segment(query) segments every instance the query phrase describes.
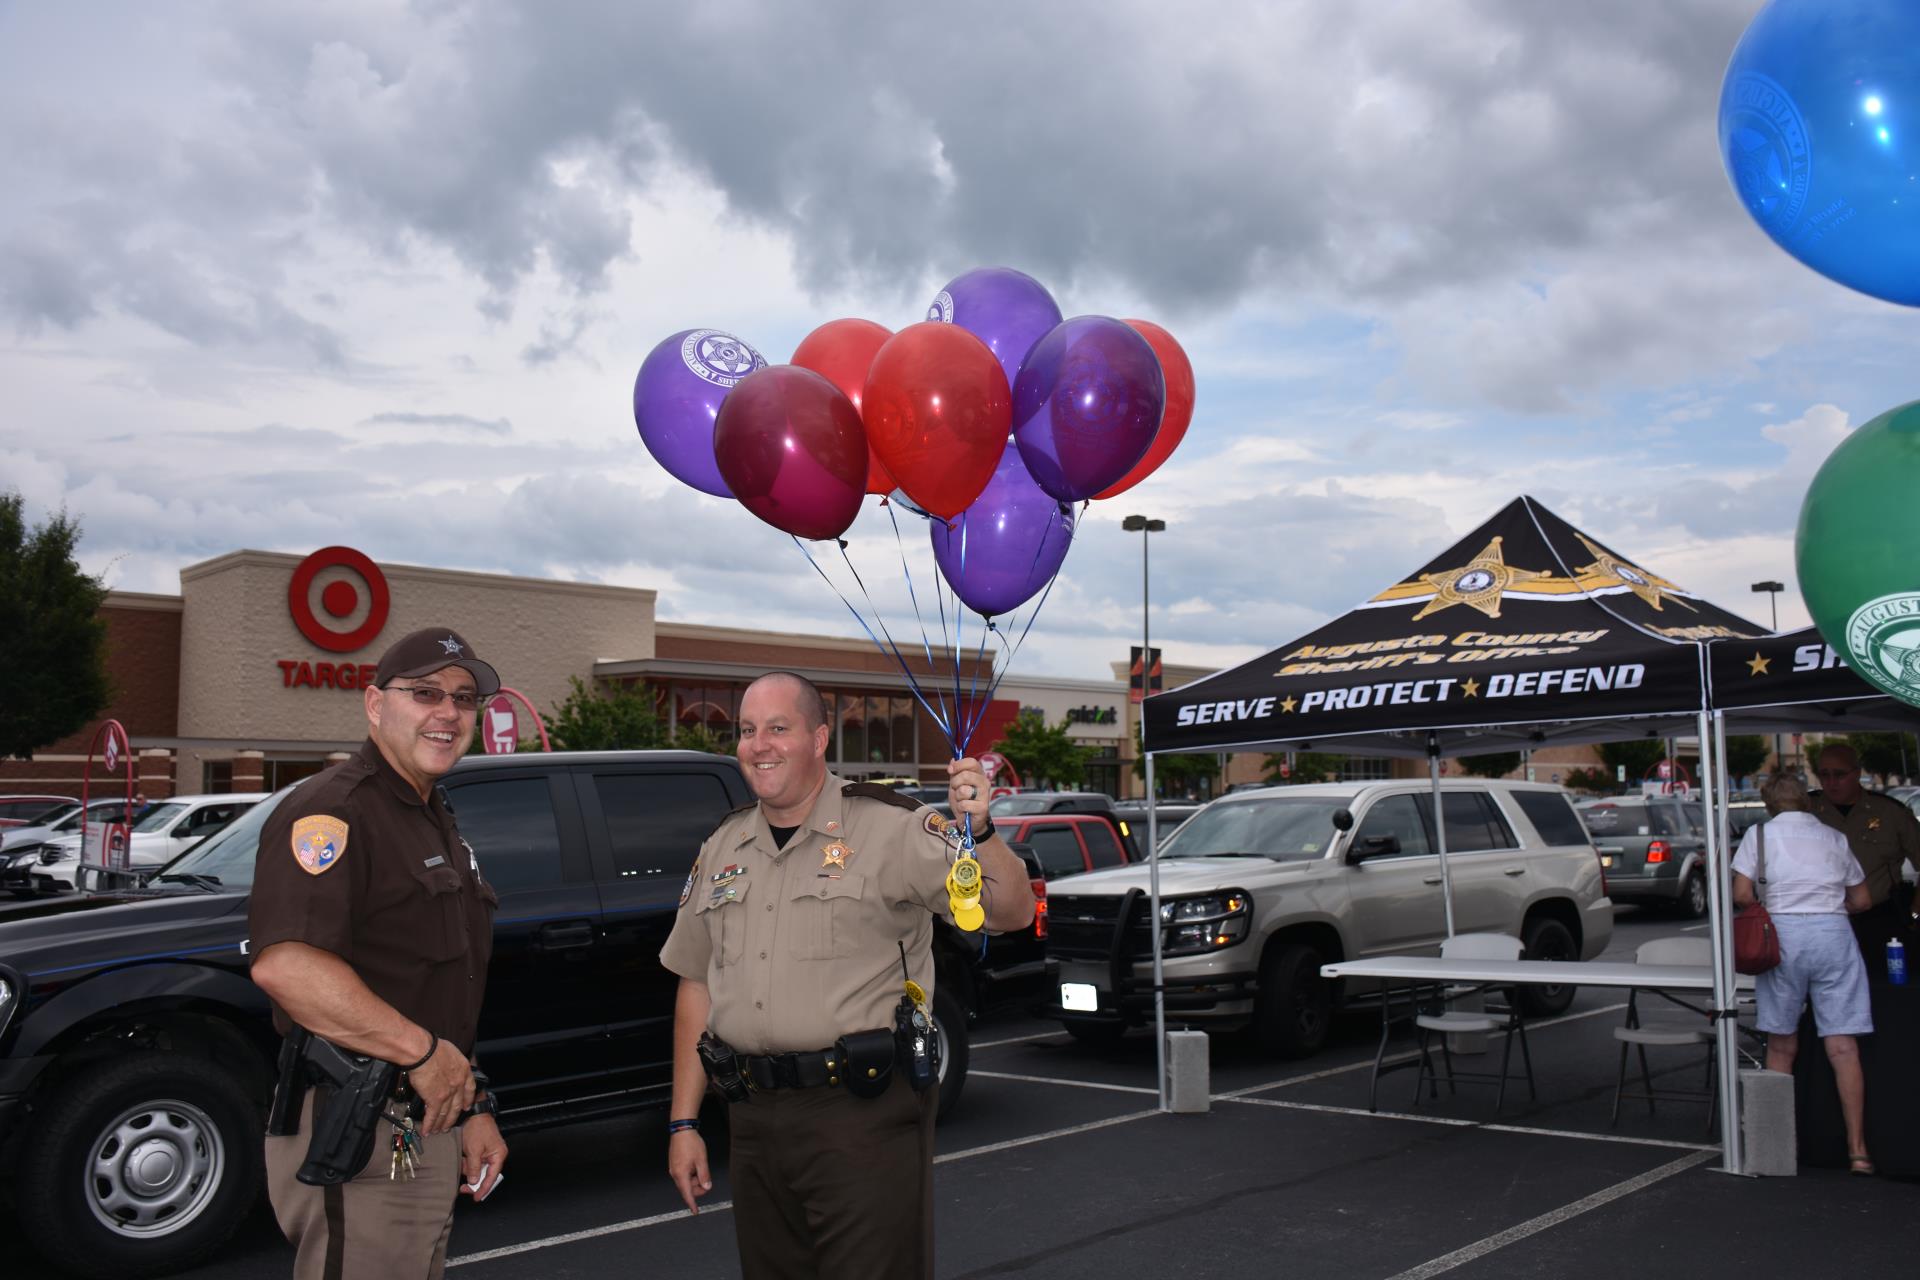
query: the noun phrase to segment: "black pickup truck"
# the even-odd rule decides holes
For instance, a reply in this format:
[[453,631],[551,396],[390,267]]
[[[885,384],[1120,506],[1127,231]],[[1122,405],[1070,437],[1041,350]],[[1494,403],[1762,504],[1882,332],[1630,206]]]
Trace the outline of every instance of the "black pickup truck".
[[[247,898],[259,833],[278,796],[175,860],[137,892],[53,900],[0,919],[0,1155],[20,1225],[45,1258],[85,1276],[127,1277],[190,1266],[222,1245],[260,1196],[263,1119],[276,1047],[267,1001],[246,975]],[[470,756],[443,780],[460,825],[501,899],[476,1055],[490,1073],[506,1131],[591,1119],[668,1103],[675,978],[657,961],[699,844],[749,793],[733,758],[694,752],[654,751]],[[955,1106],[967,1075],[969,1022],[995,1003],[1038,1001],[1047,992],[1044,947],[1032,929],[979,943],[942,924],[937,930],[935,1015],[944,1039],[941,1114]]]

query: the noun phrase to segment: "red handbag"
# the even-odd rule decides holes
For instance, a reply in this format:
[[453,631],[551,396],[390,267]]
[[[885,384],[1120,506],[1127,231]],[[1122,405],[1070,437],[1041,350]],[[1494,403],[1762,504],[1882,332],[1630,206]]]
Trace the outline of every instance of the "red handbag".
[[1778,934],[1769,912],[1758,896],[1765,882],[1764,824],[1755,830],[1758,847],[1758,864],[1756,870],[1756,902],[1738,912],[1733,923],[1734,967],[1739,974],[1756,975],[1777,967],[1781,959]]

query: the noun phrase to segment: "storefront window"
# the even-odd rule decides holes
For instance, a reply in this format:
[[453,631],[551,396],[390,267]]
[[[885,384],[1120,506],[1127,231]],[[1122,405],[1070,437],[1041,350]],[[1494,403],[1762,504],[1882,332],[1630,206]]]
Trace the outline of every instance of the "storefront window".
[[864,700],[867,731],[867,750],[863,760],[872,763],[884,763],[890,760],[891,727],[890,698],[869,696]]
[[910,696],[891,697],[891,761],[898,763],[912,764],[917,758],[917,733],[915,717],[915,703]]
[[233,792],[232,777],[232,760],[206,760],[203,764],[202,794],[227,794]]
[[867,730],[868,718],[866,709],[867,699],[857,696],[843,696],[839,698],[841,736],[839,760],[851,764],[866,762],[869,738]]
[[272,792],[322,771],[326,766],[325,760],[320,758],[304,759],[271,759],[263,762],[263,791]]

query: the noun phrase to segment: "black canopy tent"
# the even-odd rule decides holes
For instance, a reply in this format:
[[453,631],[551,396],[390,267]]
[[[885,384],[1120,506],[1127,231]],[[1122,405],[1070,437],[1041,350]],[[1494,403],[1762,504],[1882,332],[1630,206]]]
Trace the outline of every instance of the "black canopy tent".
[[[1710,778],[1707,641],[1744,645],[1767,637],[1765,630],[1639,566],[1523,495],[1415,573],[1308,635],[1246,663],[1145,701],[1142,730],[1151,796],[1154,754],[1173,751],[1310,749],[1316,742],[1359,753],[1428,757],[1447,933],[1453,934],[1452,896],[1438,770],[1440,756],[1694,732],[1700,743],[1703,775]],[[1724,832],[1710,820],[1708,850],[1715,1009],[1732,1009],[1730,917],[1723,890]],[[1725,1168],[1739,1168],[1735,1052],[1730,1017],[1716,1018]],[[1160,930],[1152,930],[1157,1032],[1165,1053]],[[1151,919],[1160,915],[1157,853],[1150,866]],[[1149,844],[1156,833],[1149,808]]]
[[1809,732],[1840,733],[1870,731],[1914,732],[1920,729],[1920,711],[1880,692],[1850,669],[1837,651],[1825,642],[1814,627],[1751,639],[1719,639],[1708,646],[1709,705],[1733,732]]

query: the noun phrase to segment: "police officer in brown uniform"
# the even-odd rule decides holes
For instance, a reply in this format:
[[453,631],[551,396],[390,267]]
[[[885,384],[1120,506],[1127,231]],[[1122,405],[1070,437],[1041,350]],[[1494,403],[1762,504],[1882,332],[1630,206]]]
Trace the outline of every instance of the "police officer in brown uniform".
[[492,917],[497,902],[436,783],[463,756],[472,740],[478,701],[499,690],[499,677],[457,632],[437,628],[412,633],[388,648],[364,697],[370,735],[353,757],[305,781],[281,801],[262,829],[249,913],[252,977],[273,998],[275,1025],[284,1035],[295,1025],[345,1050],[394,1063],[424,1110],[411,1171],[396,1169],[391,1142],[376,1142],[372,1160],[344,1185],[310,1186],[294,1177],[308,1152],[317,1089],[307,1094],[296,1135],[266,1138],[269,1195],[279,1224],[296,1249],[297,1280],[441,1276],[457,1188],[480,1199],[490,1193],[507,1157],[488,1096],[477,1097],[471,1054],[491,950]]
[[881,786],[842,782],[826,770],[830,731],[819,691],[798,675],[776,672],[759,678],[742,696],[737,754],[757,802],[731,814],[701,847],[661,960],[679,977],[668,1170],[690,1209],[712,1185],[697,1113],[708,1083],[700,1042],[717,1058],[731,1050],[751,1091],[729,1108],[730,1169],[738,1249],[747,1279],[812,1277],[897,1279],[933,1275],[932,1154],[938,1083],[916,1092],[892,1031],[908,978],[930,1007],[934,983],[933,918],[938,915],[998,932],[1026,927],[1035,903],[1025,866],[990,828],[987,777],[971,758],[949,763],[950,794],[956,816],[971,815],[984,887],[976,905],[957,906],[948,884],[961,841],[957,828],[931,809]]
[[1902,881],[1902,862],[1920,871],[1920,822],[1905,804],[1861,787],[1859,757],[1852,747],[1837,742],[1821,748],[1815,767],[1823,789],[1811,794],[1814,815],[1845,835],[1865,874],[1872,907],[1854,915],[1850,918],[1871,975],[1885,975],[1885,942],[1897,934],[1910,944],[1920,924],[1913,900]]

